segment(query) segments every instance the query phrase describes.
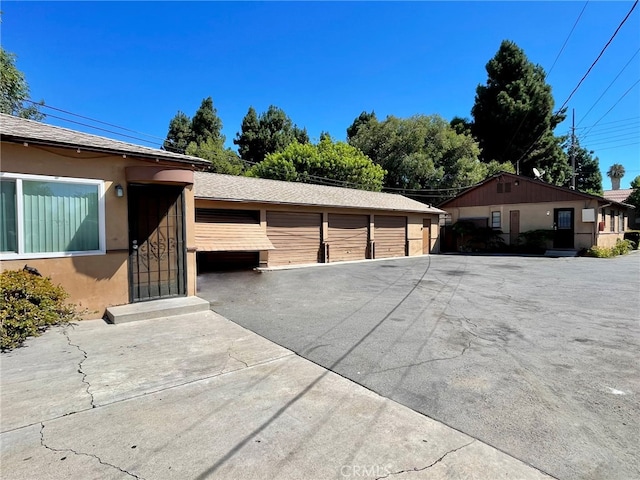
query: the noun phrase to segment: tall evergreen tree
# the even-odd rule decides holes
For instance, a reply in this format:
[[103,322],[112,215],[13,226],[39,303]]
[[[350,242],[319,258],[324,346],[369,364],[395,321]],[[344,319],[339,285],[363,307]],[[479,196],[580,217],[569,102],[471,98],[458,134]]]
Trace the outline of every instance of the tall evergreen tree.
[[241,131],[237,133],[234,143],[238,146],[238,152],[242,159],[254,163],[258,163],[264,160],[267,154],[281,151],[294,141],[303,144],[309,143],[309,139],[306,129],[301,129],[297,127],[282,109],[272,105],[258,117],[254,108],[250,107],[242,122]]
[[356,136],[361,126],[365,125],[371,121],[377,122],[377,118],[374,111],[370,112],[363,111],[359,116],[355,118],[351,125],[347,129],[347,141]]
[[187,115],[180,111],[175,116],[171,121],[169,125],[169,130],[166,138],[163,144],[165,150],[177,153],[185,153],[187,147],[190,142],[193,141],[193,133],[191,127],[191,120]]
[[211,97],[206,97],[203,101],[193,117],[191,124],[191,128],[193,136],[192,140],[198,144],[202,143],[211,138],[214,142],[224,144],[225,138],[221,132],[222,126],[222,122],[218,116]]
[[493,160],[500,162],[511,162],[524,175],[533,176],[532,169],[536,167],[545,171],[545,180],[558,184],[563,184],[569,172],[566,155],[562,149],[562,138],[556,137],[553,132],[555,128],[565,117],[564,112],[554,113],[554,101],[550,86],[546,82],[546,74],[541,67],[530,62],[522,49],[513,42],[505,40],[494,57],[485,65],[488,76],[486,84],[477,86],[475,101],[472,111],[473,121],[471,128],[482,149],[481,159],[486,162]]

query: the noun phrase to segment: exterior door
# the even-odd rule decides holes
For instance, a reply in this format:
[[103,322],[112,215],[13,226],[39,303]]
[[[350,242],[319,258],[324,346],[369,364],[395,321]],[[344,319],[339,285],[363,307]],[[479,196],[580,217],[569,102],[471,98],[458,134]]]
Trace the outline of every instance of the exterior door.
[[510,211],[510,245],[516,245],[520,232],[520,213],[518,209],[514,211]]
[[423,219],[422,240],[423,244],[422,253],[427,254],[431,253],[431,240],[430,233],[431,219]]
[[554,209],[554,237],[553,248],[563,248],[570,249],[574,248],[574,208],[565,208],[563,209]]
[[129,268],[131,301],[135,302],[186,295],[186,264],[183,187],[159,185],[128,185],[129,229]]

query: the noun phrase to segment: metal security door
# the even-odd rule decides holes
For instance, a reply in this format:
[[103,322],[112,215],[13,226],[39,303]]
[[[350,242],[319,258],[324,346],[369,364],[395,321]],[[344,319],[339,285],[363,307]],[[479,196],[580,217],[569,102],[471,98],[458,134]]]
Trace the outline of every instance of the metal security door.
[[129,258],[130,289],[132,302],[180,296],[186,295],[186,266],[183,187],[156,185],[130,185],[128,189],[129,209],[129,237],[130,241]]

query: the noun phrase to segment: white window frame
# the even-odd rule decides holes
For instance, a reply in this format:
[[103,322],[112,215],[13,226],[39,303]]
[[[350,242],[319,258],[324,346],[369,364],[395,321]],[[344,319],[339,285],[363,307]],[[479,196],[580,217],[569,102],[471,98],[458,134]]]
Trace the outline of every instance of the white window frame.
[[[25,174],[8,173],[0,172],[0,179],[10,179],[15,180],[16,186],[16,204],[17,238],[18,252],[0,252],[0,260],[6,260],[71,257],[95,255],[102,255],[106,254],[106,244],[105,189],[103,180],[68,177]],[[22,180],[33,181],[67,183],[71,183],[89,185],[94,185],[98,187],[98,211],[99,247],[97,250],[85,251],[53,252],[24,253],[24,220],[23,189]]]
[[[491,224],[491,228],[494,230],[501,230],[501,224],[502,218],[501,211],[497,210],[499,211],[491,211],[491,219],[490,217]],[[494,214],[497,214],[498,222],[499,222],[497,228],[494,224]]]

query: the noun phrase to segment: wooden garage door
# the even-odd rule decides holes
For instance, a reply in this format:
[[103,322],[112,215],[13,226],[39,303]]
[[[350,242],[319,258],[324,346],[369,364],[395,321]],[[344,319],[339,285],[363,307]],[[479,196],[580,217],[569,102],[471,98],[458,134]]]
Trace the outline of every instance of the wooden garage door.
[[279,266],[293,264],[318,263],[321,244],[321,234],[322,216],[318,213],[276,212],[267,212],[267,236],[275,248],[269,251],[268,266]]
[[260,211],[210,209],[204,209],[196,208],[195,241],[197,250],[201,252],[237,252],[241,251],[250,252],[269,250],[274,248],[260,224]]
[[329,214],[328,219],[329,262],[367,259],[368,238],[369,216],[365,215]]
[[398,216],[380,216],[376,215],[374,218],[375,226],[374,232],[375,252],[375,258],[385,258],[406,256],[406,217]]

